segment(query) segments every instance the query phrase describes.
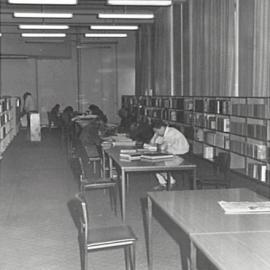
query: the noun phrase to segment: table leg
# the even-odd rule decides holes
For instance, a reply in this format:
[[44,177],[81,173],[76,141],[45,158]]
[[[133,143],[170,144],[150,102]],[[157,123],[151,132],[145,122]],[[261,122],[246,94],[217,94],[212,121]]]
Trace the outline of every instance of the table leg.
[[196,190],[197,188],[197,182],[196,179],[197,181],[196,176],[196,168],[194,168],[193,171],[193,189]]
[[121,189],[122,205],[122,219],[125,224],[126,218],[126,185],[125,172],[122,168],[121,170]]
[[193,242],[194,241],[191,241],[190,246],[191,250],[190,251],[190,269],[193,270],[197,270],[197,251],[196,247]]
[[147,236],[148,254],[148,269],[151,270],[152,270],[153,266],[153,262],[152,245],[152,201],[148,195],[147,200]]

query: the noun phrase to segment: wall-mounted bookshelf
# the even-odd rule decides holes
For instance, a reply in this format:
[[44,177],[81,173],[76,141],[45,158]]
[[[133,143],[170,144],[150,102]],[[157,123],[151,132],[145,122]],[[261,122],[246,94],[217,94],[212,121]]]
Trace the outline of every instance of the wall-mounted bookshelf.
[[18,132],[19,128],[20,110],[20,99],[17,97],[0,97],[0,159],[1,159],[4,152],[12,140]]
[[151,121],[158,118],[179,129],[189,140],[193,153],[211,161],[219,152],[224,151],[229,152],[231,157],[231,169],[236,172],[249,177],[259,182],[270,185],[270,97],[205,97],[197,96],[193,97],[151,96],[122,96],[122,105],[131,113],[147,116]]

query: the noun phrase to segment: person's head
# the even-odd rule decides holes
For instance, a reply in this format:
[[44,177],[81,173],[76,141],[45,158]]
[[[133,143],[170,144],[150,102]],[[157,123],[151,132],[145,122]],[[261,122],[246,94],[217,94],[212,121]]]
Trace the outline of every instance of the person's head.
[[166,129],[167,126],[164,122],[160,120],[161,121],[158,121],[154,122],[152,126],[155,133],[156,134],[159,136],[164,136]]
[[60,104],[56,104],[54,107],[56,111],[57,109],[57,112],[60,108]]
[[88,108],[90,112],[90,114],[99,115],[101,110],[100,109],[97,105],[91,104]]
[[25,92],[23,95],[23,99],[25,100],[28,96],[31,96],[31,93],[29,92]]
[[118,112],[119,117],[122,119],[123,119],[128,117],[128,112],[125,108],[121,108]]

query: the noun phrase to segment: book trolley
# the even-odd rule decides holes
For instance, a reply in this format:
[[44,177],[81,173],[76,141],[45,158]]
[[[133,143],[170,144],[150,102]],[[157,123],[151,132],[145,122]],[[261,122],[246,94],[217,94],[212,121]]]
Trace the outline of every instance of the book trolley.
[[231,160],[230,168],[234,171],[262,183],[270,185],[270,97],[235,97],[175,96],[122,96],[122,106],[126,108],[130,113],[146,116],[149,120],[162,119],[170,125],[177,128],[188,138],[193,153],[206,159],[212,161],[217,154],[222,151],[230,152]]
[[20,99],[17,97],[0,97],[0,159],[1,159],[4,152],[15,136],[18,132],[19,130],[20,108]]

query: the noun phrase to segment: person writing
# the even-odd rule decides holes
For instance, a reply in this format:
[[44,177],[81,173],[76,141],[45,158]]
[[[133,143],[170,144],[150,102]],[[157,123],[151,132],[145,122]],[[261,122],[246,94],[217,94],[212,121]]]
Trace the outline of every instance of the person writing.
[[[163,121],[157,121],[153,123],[154,136],[151,138],[150,144],[159,146],[158,147],[161,151],[176,155],[181,155],[185,154],[189,152],[189,143],[185,137],[180,131],[175,128],[167,126]],[[160,184],[153,189],[157,190],[165,190],[167,183],[166,177],[166,173],[157,173],[156,176]],[[176,181],[171,175],[169,180],[171,186],[175,185]]]

